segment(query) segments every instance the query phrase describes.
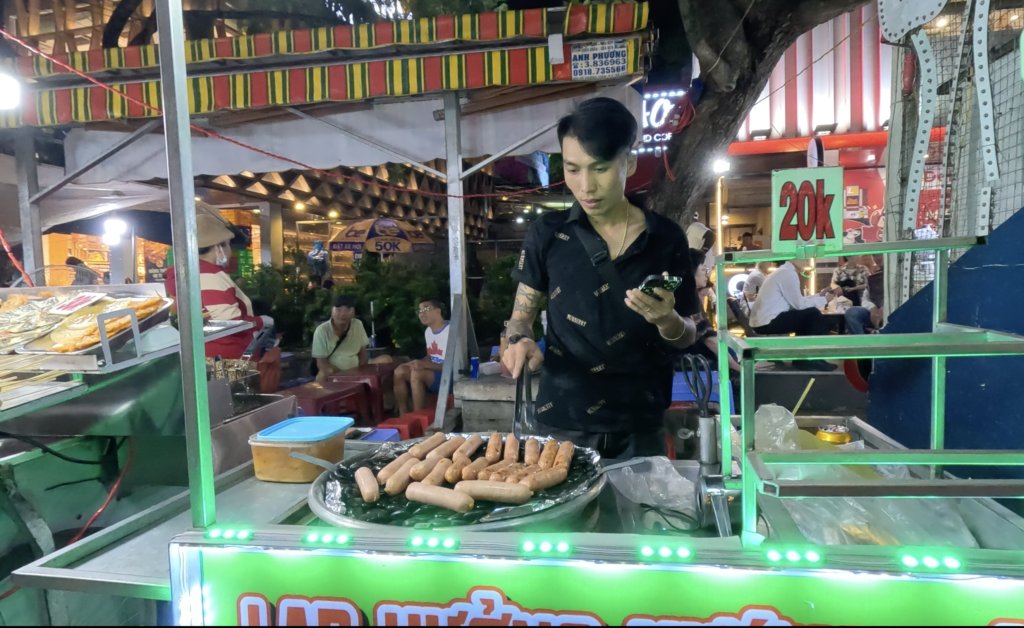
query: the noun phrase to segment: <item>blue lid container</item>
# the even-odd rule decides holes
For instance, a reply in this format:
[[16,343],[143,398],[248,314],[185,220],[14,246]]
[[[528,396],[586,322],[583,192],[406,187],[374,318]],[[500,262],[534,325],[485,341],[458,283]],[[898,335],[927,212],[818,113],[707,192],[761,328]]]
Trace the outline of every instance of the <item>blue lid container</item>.
[[273,442],[314,442],[326,440],[343,432],[354,425],[354,419],[346,417],[310,416],[308,417],[297,417],[282,422],[258,432],[256,436],[256,441]]
[[396,429],[373,429],[375,430],[361,439],[362,441],[375,442],[400,442],[400,432]]

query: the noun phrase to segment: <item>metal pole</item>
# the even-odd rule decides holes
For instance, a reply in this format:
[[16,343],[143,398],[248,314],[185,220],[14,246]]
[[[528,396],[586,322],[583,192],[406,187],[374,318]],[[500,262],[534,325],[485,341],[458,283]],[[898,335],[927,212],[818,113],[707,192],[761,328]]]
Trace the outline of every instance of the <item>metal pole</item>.
[[[741,405],[740,410],[743,451],[740,457],[742,466],[742,539],[745,547],[749,544],[759,545],[761,540],[758,531],[757,494],[758,478],[750,462],[747,454],[755,449],[755,361],[751,359],[741,360],[741,382],[740,393]],[[728,460],[722,463],[732,465]]]
[[727,479],[732,476],[731,426],[732,404],[729,387],[729,356],[727,344],[721,340],[723,334],[728,334],[728,296],[727,289],[728,283],[723,262],[715,265],[715,285],[717,300],[716,319],[719,338],[718,345],[718,355],[720,423],[720,433],[722,476]]
[[211,434],[207,389],[195,205],[184,44],[184,30],[181,0],[156,0],[158,28],[161,38],[159,59],[163,102],[171,218],[179,327],[181,335],[180,355],[183,385],[186,442],[188,463],[192,522],[194,527],[207,527],[215,522],[215,494]]
[[[466,283],[465,259],[466,253],[464,225],[464,203],[461,197],[463,193],[461,143],[461,111],[458,92],[446,92],[444,97],[445,117],[445,133],[447,176],[449,249],[450,288],[453,312],[456,305],[455,295],[466,295],[465,287]],[[455,330],[458,336],[457,350],[455,354],[455,363],[456,373],[466,365],[467,338],[466,327],[462,316],[462,322]]]
[[[944,450],[946,386],[946,357],[932,357],[932,386],[931,431],[930,447],[934,450]],[[943,249],[936,252],[935,275],[933,282],[933,333],[938,333],[940,325],[947,321],[948,276],[949,250]],[[943,477],[942,466],[935,466],[930,469],[932,477],[936,479]]]
[[18,188],[19,212],[23,252],[23,264],[25,272],[31,277],[36,270],[43,268],[42,234],[38,206],[30,200],[38,193],[38,174],[33,131],[30,126],[18,130],[15,141],[16,173]]

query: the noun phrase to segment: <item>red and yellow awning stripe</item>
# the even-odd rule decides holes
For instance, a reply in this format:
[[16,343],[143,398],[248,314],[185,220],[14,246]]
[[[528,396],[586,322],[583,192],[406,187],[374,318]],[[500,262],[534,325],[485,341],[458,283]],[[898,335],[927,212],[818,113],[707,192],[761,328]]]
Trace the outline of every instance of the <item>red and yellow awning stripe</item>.
[[578,5],[572,5],[567,9],[569,17],[565,20],[563,34],[567,35],[590,34],[622,34],[639,31],[646,28],[649,17],[649,7],[647,2],[641,3],[630,3]]
[[[189,108],[192,115],[202,115],[219,111],[326,102],[352,101],[377,97],[408,96],[440,91],[537,84],[572,80],[571,61],[555,65],[549,63],[547,45],[508,50],[466,53],[332,65],[301,69],[255,72],[188,79]],[[103,88],[87,87],[26,92],[23,106],[16,111],[0,113],[0,129],[24,126],[50,126],[120,119],[155,117],[153,112]],[[118,90],[153,107],[162,107],[159,80],[113,86]],[[625,39],[627,50],[627,73],[634,74],[642,71],[641,40],[637,37]],[[565,44],[564,59],[571,60],[570,44]]]

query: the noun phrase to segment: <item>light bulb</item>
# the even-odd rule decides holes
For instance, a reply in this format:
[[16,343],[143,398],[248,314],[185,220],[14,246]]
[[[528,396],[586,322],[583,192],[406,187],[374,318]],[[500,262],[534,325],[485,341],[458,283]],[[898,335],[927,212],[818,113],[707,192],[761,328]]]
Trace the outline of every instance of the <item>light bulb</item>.
[[18,108],[21,104],[21,86],[18,80],[8,74],[0,73],[0,110],[12,110]]

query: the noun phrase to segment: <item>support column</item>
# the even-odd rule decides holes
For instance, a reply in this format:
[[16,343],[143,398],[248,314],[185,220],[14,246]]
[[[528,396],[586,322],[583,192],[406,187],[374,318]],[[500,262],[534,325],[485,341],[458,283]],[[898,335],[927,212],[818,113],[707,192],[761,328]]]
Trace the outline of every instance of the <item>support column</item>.
[[38,205],[31,203],[31,199],[39,192],[37,164],[32,127],[26,127],[18,130],[15,143],[16,163],[16,173],[18,189],[19,212],[23,251],[23,265],[26,273],[31,276],[36,270],[43,267],[42,236]]
[[[935,450],[944,450],[946,395],[946,357],[932,357],[932,395],[930,449]],[[939,325],[947,320],[949,250],[936,250],[935,273],[933,284],[933,333],[939,333]],[[940,479],[943,475],[943,467],[934,465],[930,470],[932,479]]]
[[184,399],[185,430],[192,520],[193,527],[204,528],[216,522],[214,477],[204,344],[194,187],[184,44],[184,30],[181,0],[156,0],[158,30],[162,34],[159,59],[163,104],[171,220],[177,292],[177,306],[181,338],[180,353]]
[[265,224],[261,213],[261,234],[265,228],[268,238],[269,253],[264,253],[264,263],[270,263],[276,267],[282,267],[284,263],[283,242],[283,227],[282,206],[277,203],[270,203],[265,213],[267,214],[267,221]]
[[[466,253],[464,223],[464,200],[460,198],[463,194],[461,144],[461,109],[457,92],[447,92],[444,97],[445,117],[445,134],[447,174],[449,253],[450,288],[453,307],[456,302],[455,295],[463,295],[465,301],[466,270],[465,257]],[[455,330],[458,336],[454,365],[456,373],[467,364],[467,329],[463,315],[459,328]]]
[[134,283],[138,282],[136,266],[136,254],[134,230],[130,225],[118,244],[109,247],[110,284],[123,284],[129,282]]

